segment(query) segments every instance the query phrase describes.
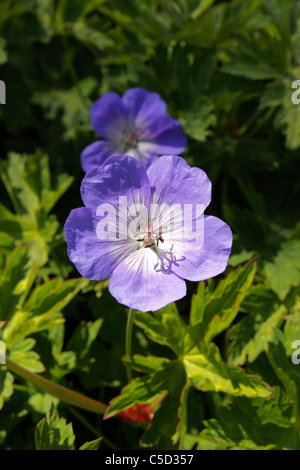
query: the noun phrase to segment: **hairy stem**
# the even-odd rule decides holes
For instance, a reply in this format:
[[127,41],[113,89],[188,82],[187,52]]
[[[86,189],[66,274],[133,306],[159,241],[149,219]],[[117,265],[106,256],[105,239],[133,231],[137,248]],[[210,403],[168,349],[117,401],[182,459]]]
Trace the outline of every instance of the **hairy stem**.
[[54,383],[49,380],[27,370],[10,359],[6,357],[6,365],[9,370],[15,374],[32,383],[40,390],[43,392],[48,393],[58,398],[62,401],[69,404],[101,415],[105,413],[107,405],[78,393],[67,388]]

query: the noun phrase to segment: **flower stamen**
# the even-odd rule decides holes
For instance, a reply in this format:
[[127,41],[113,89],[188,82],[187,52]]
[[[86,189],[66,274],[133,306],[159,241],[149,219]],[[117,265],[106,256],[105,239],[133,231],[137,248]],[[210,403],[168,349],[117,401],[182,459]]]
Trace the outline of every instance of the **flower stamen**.
[[153,229],[153,225],[152,221],[148,221],[147,226],[148,224],[147,230],[144,225],[145,224],[138,223],[137,226],[137,234],[135,235],[136,241],[141,243],[140,248],[144,247],[145,248],[158,247],[159,241],[163,244],[164,240],[161,234],[162,232],[162,227],[160,227],[156,230]]

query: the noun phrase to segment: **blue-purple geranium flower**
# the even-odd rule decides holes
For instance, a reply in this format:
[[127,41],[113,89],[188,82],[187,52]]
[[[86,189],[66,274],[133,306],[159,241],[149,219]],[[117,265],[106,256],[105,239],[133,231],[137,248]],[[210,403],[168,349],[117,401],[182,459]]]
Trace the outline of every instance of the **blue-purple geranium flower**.
[[91,122],[95,132],[104,139],[96,141],[84,149],[81,155],[82,168],[86,172],[93,168],[101,166],[106,159],[113,155],[129,155],[135,158],[147,166],[160,155],[171,154],[179,155],[185,150],[187,143],[186,137],[179,122],[167,115],[167,105],[157,93],[149,92],[142,88],[134,88],[125,92],[121,98],[116,92],[107,92],[91,106]]
[[[203,215],[203,211],[211,201],[211,184],[205,172],[198,168],[191,168],[184,159],[178,156],[163,156],[152,163],[148,169],[135,159],[129,156],[112,156],[98,169],[91,169],[82,181],[81,194],[85,206],[71,211],[64,228],[70,258],[82,276],[92,280],[103,280],[110,277],[109,288],[111,293],[120,303],[141,311],[155,311],[187,295],[185,279],[193,281],[205,280],[217,275],[225,270],[232,245],[232,234],[228,225],[216,217]],[[198,225],[200,233],[194,233]]]

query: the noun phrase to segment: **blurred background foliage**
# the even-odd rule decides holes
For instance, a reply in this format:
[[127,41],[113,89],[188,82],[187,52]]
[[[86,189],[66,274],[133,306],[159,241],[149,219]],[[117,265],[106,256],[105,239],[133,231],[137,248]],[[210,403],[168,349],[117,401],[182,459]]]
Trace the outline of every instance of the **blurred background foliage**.
[[[191,337],[197,322],[208,328],[209,346],[201,354],[212,360],[215,345],[211,341],[213,336],[225,362],[243,366],[276,389],[269,401],[263,392],[251,400],[228,387],[203,385],[203,376],[185,363],[188,385],[168,383],[169,395],[144,437],[144,444],[168,449],[177,444],[186,448],[299,448],[299,418],[297,404],[297,390],[300,374],[290,360],[292,342],[300,338],[300,230],[299,217],[300,183],[300,107],[292,103],[292,82],[300,78],[300,2],[291,0],[239,0],[225,1],[203,0],[0,0],[0,79],[6,83],[6,105],[0,105],[1,206],[0,211],[1,321],[9,320],[0,335],[6,341],[9,357],[33,372],[40,373],[51,380],[108,403],[126,383],[125,367],[120,358],[124,354],[125,308],[117,304],[107,291],[107,282],[93,283],[81,279],[68,258],[62,227],[71,209],[82,205],[79,189],[83,175],[79,157],[82,150],[97,138],[90,125],[89,106],[103,93],[112,90],[122,94],[129,88],[140,87],[159,93],[167,103],[169,114],[181,122],[190,142],[184,156],[188,163],[206,171],[213,184],[213,197],[207,213],[219,216],[230,225],[234,233],[234,242],[228,270],[235,269],[233,277],[224,281],[224,299],[217,291],[209,302],[201,286],[189,283],[187,297],[176,304],[185,323],[191,307],[190,325],[178,326],[184,338]],[[72,419],[78,447],[84,442],[103,435],[102,447],[138,448],[142,430],[113,418],[103,422],[101,417],[73,409],[47,394],[42,394],[31,384],[15,378],[13,395],[12,374],[1,365],[0,374],[0,448],[34,448],[34,427],[48,412],[46,424],[40,424],[36,432],[37,448],[43,447],[40,436],[53,426],[66,430],[56,414],[48,415],[52,400],[68,420]],[[181,351],[169,351],[179,338],[164,340],[154,335],[144,316],[137,317],[133,348],[136,354],[166,357],[172,366],[159,363],[156,367],[167,367],[171,376]],[[148,396],[139,396],[132,385],[128,392],[127,409],[137,401],[151,403],[163,389],[159,388]],[[236,267],[255,258],[255,271]],[[66,448],[74,448],[73,434],[67,427]],[[138,373],[156,374],[146,364],[137,366]],[[216,312],[225,314],[217,325],[209,323]],[[161,423],[172,413],[172,425],[162,427]],[[115,401],[115,414],[125,408]],[[196,337],[203,342],[204,332],[197,332]],[[171,310],[175,324],[176,311]]]

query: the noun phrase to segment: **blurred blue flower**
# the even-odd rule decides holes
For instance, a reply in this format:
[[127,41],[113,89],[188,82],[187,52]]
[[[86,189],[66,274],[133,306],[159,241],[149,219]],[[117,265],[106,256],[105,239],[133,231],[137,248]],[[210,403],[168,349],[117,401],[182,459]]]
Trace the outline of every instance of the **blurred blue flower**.
[[122,98],[115,92],[107,92],[91,106],[91,123],[96,133],[103,138],[86,147],[81,154],[82,169],[86,172],[92,168],[99,167],[111,155],[130,155],[147,166],[160,155],[167,154],[181,154],[186,148],[187,140],[180,123],[168,116],[166,104],[157,93],[150,92],[142,88],[134,88],[125,92]]
[[64,226],[69,257],[83,277],[93,280],[103,280],[110,277],[109,290],[119,303],[141,311],[155,311],[187,295],[185,279],[195,281],[205,280],[217,275],[225,270],[231,249],[232,235],[229,226],[216,217],[204,216],[203,211],[211,201],[211,183],[205,172],[198,168],[191,168],[184,159],[178,156],[163,156],[150,165],[148,169],[135,159],[129,156],[111,156],[100,169],[91,169],[82,181],[81,194],[85,206],[72,210]]

